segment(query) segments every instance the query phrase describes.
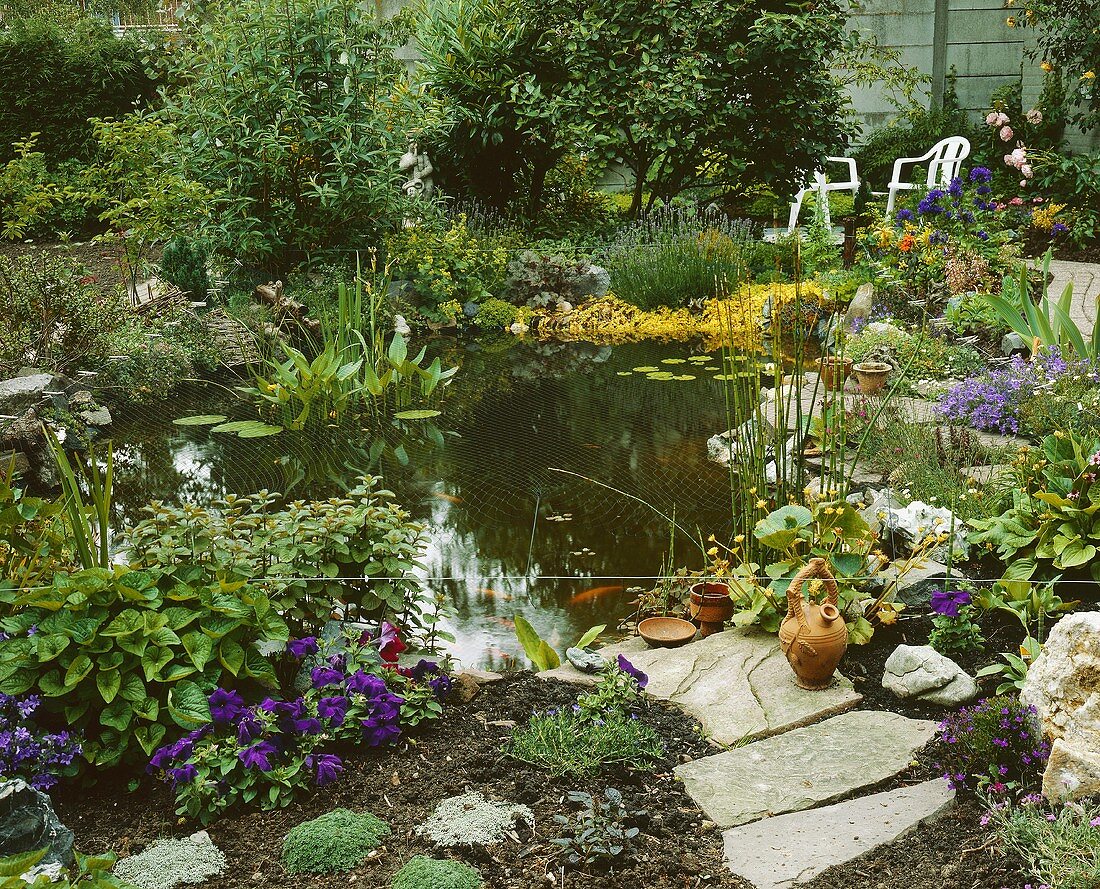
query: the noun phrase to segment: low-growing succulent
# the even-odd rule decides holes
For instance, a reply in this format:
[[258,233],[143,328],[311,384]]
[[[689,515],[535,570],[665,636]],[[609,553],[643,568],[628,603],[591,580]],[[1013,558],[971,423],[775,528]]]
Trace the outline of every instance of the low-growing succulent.
[[380,845],[383,838],[391,832],[386,822],[367,812],[359,813],[340,808],[298,825],[287,834],[283,844],[283,859],[286,869],[291,873],[333,873],[351,870]]
[[390,889],[481,889],[483,883],[479,872],[468,865],[458,861],[415,856],[396,873]]

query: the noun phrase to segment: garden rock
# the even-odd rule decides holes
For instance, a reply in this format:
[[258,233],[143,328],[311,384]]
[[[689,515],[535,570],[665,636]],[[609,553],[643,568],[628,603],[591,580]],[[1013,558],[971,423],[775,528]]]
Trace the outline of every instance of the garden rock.
[[589,651],[579,648],[574,647],[566,649],[566,655],[568,662],[583,673],[597,673],[606,666],[606,659],[597,652]]
[[874,285],[870,282],[862,284],[858,287],[854,296],[847,309],[843,322],[845,329],[851,330],[856,324],[865,322],[869,316],[874,303]]
[[114,876],[141,889],[174,889],[178,886],[201,883],[223,872],[226,866],[226,859],[213,843],[207,831],[201,831],[185,839],[159,839],[140,853],[121,860],[115,865]]
[[1041,653],[1029,669],[1020,697],[1022,702],[1035,708],[1045,737],[1052,742],[1052,751],[1044,773],[1043,792],[1048,798],[1060,800],[1073,799],[1100,792],[1100,611],[1069,614],[1054,626]]
[[103,407],[93,410],[86,410],[79,412],[78,417],[88,426],[96,428],[102,428],[112,425],[112,417],[108,409]]
[[896,789],[806,812],[788,814],[729,829],[723,833],[727,866],[736,875],[751,882],[758,889],[787,889],[807,882],[829,867],[842,864],[905,835],[920,825],[940,818],[954,803],[954,793],[941,778],[917,785]]
[[775,431],[774,426],[765,419],[759,428],[757,418],[753,417],[735,428],[714,435],[707,442],[708,459],[723,466],[729,466],[731,459],[738,459],[747,446],[741,442],[752,442],[760,439],[773,440]]
[[953,661],[929,646],[913,646],[902,644],[897,647],[887,660],[882,684],[884,688],[904,699],[914,698],[920,701],[951,707],[958,707],[976,697],[979,690],[975,681]]
[[39,404],[48,395],[55,378],[48,373],[37,373],[0,381],[0,414],[9,417],[19,416]]
[[439,846],[451,848],[495,845],[503,840],[507,832],[512,830],[518,821],[533,828],[535,822],[533,812],[526,806],[498,802],[485,798],[479,791],[472,791],[462,795],[442,800],[427,821],[418,828],[418,832],[430,838]]
[[1002,337],[1001,346],[1001,350],[1004,356],[1008,357],[1018,353],[1028,353],[1029,349],[1023,338],[1018,334],[1014,332],[1009,332]]
[[59,866],[66,867],[73,862],[73,832],[62,824],[55,813],[48,795],[32,787],[19,778],[0,783],[0,858],[41,849],[49,850],[38,866],[55,869]]
[[889,565],[879,576],[883,583],[893,585],[896,579],[895,591],[889,600],[900,602],[915,610],[929,608],[933,592],[945,590],[949,584],[956,585],[963,576],[958,570],[953,568],[950,575],[953,580],[948,581],[948,569],[944,564],[927,558],[915,564],[899,576],[899,571],[895,564]]
[[[960,520],[954,519],[952,512],[944,507],[937,507],[918,501],[914,501],[900,508],[887,508],[882,519],[885,534],[897,535],[913,551],[930,535],[942,534],[949,535],[954,525],[954,552],[957,557],[965,559],[969,551],[965,524]],[[949,547],[950,540],[931,551],[930,555],[934,558],[945,557]]]
[[462,673],[452,677],[452,680],[446,695],[447,702],[454,704],[465,704],[474,699],[480,693],[480,683],[472,676],[466,673]]
[[734,749],[677,766],[674,773],[683,780],[687,791],[712,821],[725,829],[771,816],[808,809],[844,798],[893,777],[910,766],[915,753],[936,735],[937,723],[925,720],[916,720],[883,711],[858,710],[838,715],[815,725],[799,728]]
[[604,267],[596,265],[588,265],[582,275],[578,277],[576,284],[577,293],[581,297],[599,298],[606,295],[610,289],[611,279],[609,271]]

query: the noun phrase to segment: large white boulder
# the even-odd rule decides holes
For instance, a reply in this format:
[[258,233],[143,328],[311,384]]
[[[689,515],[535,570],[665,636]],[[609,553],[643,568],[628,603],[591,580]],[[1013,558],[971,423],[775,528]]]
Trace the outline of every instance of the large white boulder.
[[1049,799],[1062,801],[1100,793],[1100,612],[1079,612],[1065,617],[1055,625],[1040,655],[1030,667],[1020,697],[1022,702],[1035,708],[1045,736],[1053,746],[1044,776],[1043,792]]

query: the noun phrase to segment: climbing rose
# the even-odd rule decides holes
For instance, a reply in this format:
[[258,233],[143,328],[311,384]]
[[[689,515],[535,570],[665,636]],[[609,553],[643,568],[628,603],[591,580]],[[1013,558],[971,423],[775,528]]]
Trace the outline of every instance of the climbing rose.
[[1010,126],[1005,126],[1000,129],[999,134],[1001,140],[1005,142],[1011,141],[1014,135],[1013,131]]

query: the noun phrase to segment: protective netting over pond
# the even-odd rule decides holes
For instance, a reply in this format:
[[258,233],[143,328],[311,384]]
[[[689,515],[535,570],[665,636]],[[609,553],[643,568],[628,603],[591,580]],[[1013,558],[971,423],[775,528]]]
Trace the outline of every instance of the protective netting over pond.
[[[219,385],[205,384],[153,409],[138,407],[115,424],[115,497],[119,521],[135,522],[148,501],[209,504],[225,496],[269,489],[299,500],[340,496],[362,471],[380,474],[399,502],[428,524],[427,581],[456,606],[459,649],[470,660],[491,661],[494,652],[518,653],[510,619],[521,610],[547,635],[578,636],[588,627],[630,613],[628,588],[660,573],[672,542],[669,517],[693,535],[720,533],[730,525],[727,471],[707,461],[707,439],[727,426],[721,353],[697,353],[689,344],[597,346],[586,343],[532,344],[508,339],[497,343],[435,343],[445,363],[461,365],[435,420],[443,442],[400,440],[395,429],[385,431],[392,447],[403,444],[407,463],[388,456],[372,469],[368,451],[375,433],[346,427],[248,440],[172,421],[195,413],[255,417],[254,410]],[[687,534],[674,535],[679,559],[689,558]]]

